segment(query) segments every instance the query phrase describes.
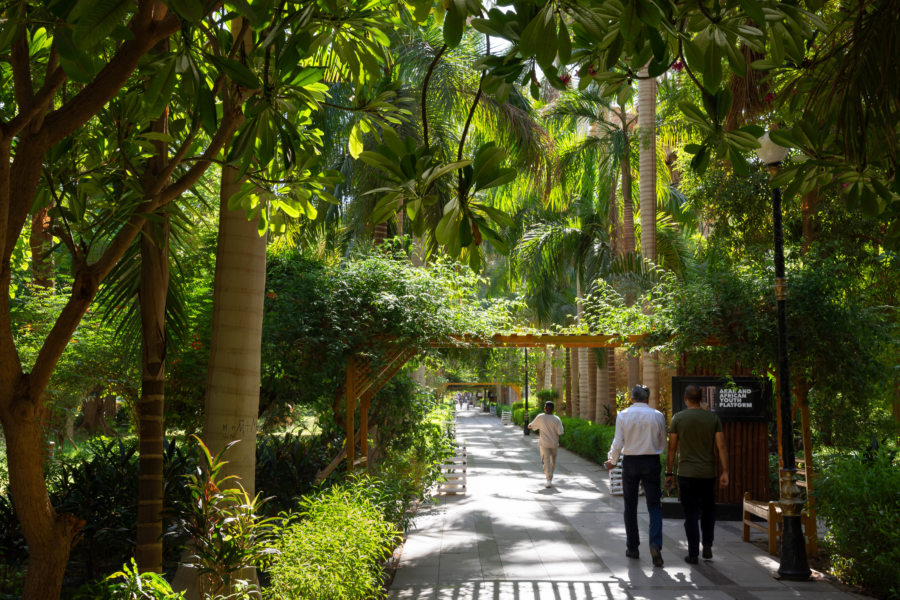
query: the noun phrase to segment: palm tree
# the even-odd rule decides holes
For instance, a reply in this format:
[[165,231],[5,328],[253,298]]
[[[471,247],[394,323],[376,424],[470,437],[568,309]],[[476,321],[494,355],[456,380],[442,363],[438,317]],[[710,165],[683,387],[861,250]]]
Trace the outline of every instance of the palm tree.
[[[656,78],[650,78],[645,68],[641,73],[645,78],[640,79],[638,95],[638,110],[640,141],[640,205],[641,227],[641,254],[645,259],[656,262],[656,212],[657,196],[656,192],[657,174],[656,170],[657,158],[655,110],[656,98]],[[659,376],[656,357],[646,353],[643,357],[643,383],[650,388],[650,405],[654,407],[658,406],[659,396]]]
[[[514,252],[516,266],[525,285],[526,300],[535,312],[540,322],[549,322],[554,311],[567,304],[559,302],[559,290],[568,290],[575,305],[577,319],[581,319],[582,308],[581,301],[582,291],[605,270],[611,258],[605,204],[596,202],[592,194],[574,198],[567,211],[536,210]],[[588,370],[597,367],[588,359],[587,352],[577,352],[573,367],[573,383],[579,380],[581,391],[573,395],[573,409],[580,417],[597,419],[596,391],[591,399]]]
[[[575,139],[561,154],[559,176],[561,197],[570,189],[579,189],[582,195],[594,195],[605,208],[610,246],[613,256],[628,256],[634,252],[635,244],[632,191],[633,181],[631,158],[632,131],[635,119],[625,108],[613,104],[598,94],[596,89],[590,87],[583,91],[564,94],[547,111],[548,120],[569,129],[576,129],[580,124],[589,123],[589,135]],[[582,385],[592,399],[599,397],[599,401],[589,399],[589,404],[596,407],[589,417],[599,422],[605,422],[615,416],[616,375],[615,349],[607,349],[601,362],[605,367],[595,374],[589,351],[582,349],[577,351],[583,365]],[[623,197],[621,227],[617,197],[617,183],[620,178]],[[629,361],[629,381],[637,379],[635,362]]]

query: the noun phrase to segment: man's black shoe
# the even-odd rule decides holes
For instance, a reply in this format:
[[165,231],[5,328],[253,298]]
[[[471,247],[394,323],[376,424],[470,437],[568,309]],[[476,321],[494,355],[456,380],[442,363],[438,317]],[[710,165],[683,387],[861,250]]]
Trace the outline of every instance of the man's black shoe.
[[650,551],[652,559],[652,562],[655,567],[663,567],[664,563],[663,559],[661,555],[661,551],[659,547],[651,546]]
[[710,546],[704,546],[702,552],[702,556],[704,559],[711,560],[713,557],[712,550]]
[[684,557],[684,559],[686,563],[694,565],[698,564],[698,557],[689,555]]
[[639,552],[638,550],[629,550],[627,549],[625,553],[626,557],[629,558],[633,559],[637,559],[640,557]]

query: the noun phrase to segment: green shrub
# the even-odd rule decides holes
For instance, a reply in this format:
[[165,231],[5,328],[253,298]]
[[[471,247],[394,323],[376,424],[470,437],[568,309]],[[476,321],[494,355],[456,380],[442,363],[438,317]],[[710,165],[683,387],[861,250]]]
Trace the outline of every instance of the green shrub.
[[604,463],[615,433],[615,426],[601,425],[585,419],[561,416],[564,428],[564,433],[560,439],[560,444],[567,449],[583,457],[600,464]]
[[82,586],[73,596],[73,600],[183,600],[184,596],[182,592],[174,592],[168,582],[159,574],[150,572],[144,573],[139,573],[135,562],[132,558],[129,564],[123,565],[122,570],[113,574],[101,581]]
[[900,545],[896,544],[900,535],[900,465],[896,464],[893,453],[882,448],[866,457],[847,456],[835,459],[826,466],[815,491],[819,517],[825,521],[828,529],[826,540],[833,549],[832,567],[835,574],[845,582],[864,586],[881,598],[900,599]]
[[[512,410],[512,420],[514,424],[524,426],[524,403],[514,403]],[[531,422],[538,413],[544,412],[539,408],[534,408],[532,403],[529,403],[529,422]]]
[[366,483],[337,484],[318,495],[301,500],[301,519],[285,528],[279,542],[279,555],[269,569],[270,587],[265,590],[265,598],[282,600],[293,599],[316,600],[364,600],[383,597],[382,583],[384,578],[381,563],[394,546],[399,534],[384,518],[380,510],[372,504],[360,486]]
[[557,404],[560,396],[559,391],[552,389],[543,389],[538,391],[536,395],[541,405],[548,401],[552,401]]

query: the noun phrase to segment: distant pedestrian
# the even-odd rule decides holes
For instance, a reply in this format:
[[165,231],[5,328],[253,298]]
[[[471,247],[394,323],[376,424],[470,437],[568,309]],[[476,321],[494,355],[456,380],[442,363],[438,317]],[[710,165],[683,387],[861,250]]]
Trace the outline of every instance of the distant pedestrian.
[[704,559],[711,559],[716,515],[715,498],[715,486],[717,478],[715,452],[717,448],[721,470],[718,479],[720,487],[727,487],[729,482],[727,454],[722,424],[717,415],[703,408],[700,387],[690,384],[685,391],[684,401],[686,408],[674,415],[669,427],[669,439],[666,474],[666,488],[673,489],[675,474],[673,467],[676,451],[678,456],[677,469],[679,495],[684,514],[684,527],[688,545],[688,553],[684,560],[690,564],[697,564],[702,540],[702,555]]
[[637,519],[637,508],[639,485],[643,484],[650,521],[649,530],[649,544],[653,565],[661,568],[664,563],[661,553],[662,540],[661,488],[660,481],[661,471],[660,456],[665,449],[666,439],[665,416],[648,405],[650,392],[647,386],[637,385],[631,391],[632,405],[620,413],[616,419],[615,434],[605,465],[608,470],[616,466],[619,456],[623,453],[622,479],[624,502],[624,518],[626,533],[626,557],[638,559],[640,542]]
[[559,444],[559,438],[564,432],[564,428],[560,418],[553,414],[555,406],[551,400],[544,403],[544,413],[537,415],[528,425],[529,429],[540,431],[539,446],[541,459],[546,480],[545,487],[549,488],[552,484]]

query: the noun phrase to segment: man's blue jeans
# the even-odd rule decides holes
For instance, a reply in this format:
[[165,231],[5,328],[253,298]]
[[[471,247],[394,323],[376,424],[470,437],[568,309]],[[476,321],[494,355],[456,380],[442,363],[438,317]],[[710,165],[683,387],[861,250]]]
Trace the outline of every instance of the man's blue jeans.
[[628,550],[635,551],[639,549],[640,543],[637,519],[637,507],[639,491],[639,485],[643,483],[650,523],[649,530],[649,545],[662,549],[661,481],[660,483],[661,470],[660,457],[655,455],[635,455],[623,457],[622,479],[624,500],[624,517],[626,533],[626,546]]

